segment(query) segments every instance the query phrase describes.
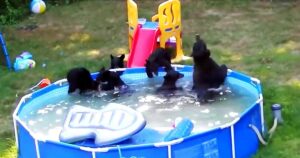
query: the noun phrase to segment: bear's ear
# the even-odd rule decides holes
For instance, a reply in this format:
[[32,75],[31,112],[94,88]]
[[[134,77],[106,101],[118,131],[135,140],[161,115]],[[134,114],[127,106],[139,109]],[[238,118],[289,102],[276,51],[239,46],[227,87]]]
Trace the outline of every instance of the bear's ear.
[[190,55],[190,57],[193,57],[194,56],[194,52],[193,51]]
[[114,58],[112,54],[110,54],[110,58],[113,59]]
[[183,78],[184,76],[184,74],[178,72],[178,78]]
[[121,61],[122,60],[125,58],[125,54],[122,54],[120,57]]
[[102,67],[100,70],[101,73],[105,71],[105,67]]
[[200,35],[198,34],[196,34],[195,38],[197,42],[201,40]]
[[209,58],[210,55],[211,54],[209,49],[207,49],[206,53]]

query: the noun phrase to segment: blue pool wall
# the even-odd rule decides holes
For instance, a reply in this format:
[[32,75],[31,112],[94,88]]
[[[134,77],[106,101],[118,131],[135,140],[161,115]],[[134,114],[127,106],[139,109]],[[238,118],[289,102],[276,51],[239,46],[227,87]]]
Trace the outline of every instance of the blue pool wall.
[[[20,101],[13,115],[15,128],[16,142],[18,149],[18,158],[74,158],[76,157],[85,158],[167,158],[245,158],[250,157],[257,152],[259,145],[259,140],[255,133],[248,125],[254,125],[263,133],[263,123],[264,125],[263,110],[263,101],[260,84],[259,80],[250,77],[244,74],[230,70],[228,76],[244,81],[256,89],[258,98],[256,102],[247,109],[240,117],[229,123],[217,128],[208,131],[172,141],[150,144],[133,145],[96,148],[83,147],[75,145],[51,141],[46,138],[42,138],[31,132],[22,120],[18,116],[23,107],[31,100],[36,98],[50,91],[63,86],[67,86],[66,80],[61,80],[33,93],[24,96]],[[186,71],[190,72],[194,71],[192,66],[175,66],[175,69],[182,72]],[[123,73],[136,73],[145,72],[144,68],[132,68],[127,70]],[[93,74],[94,78],[97,74]]]

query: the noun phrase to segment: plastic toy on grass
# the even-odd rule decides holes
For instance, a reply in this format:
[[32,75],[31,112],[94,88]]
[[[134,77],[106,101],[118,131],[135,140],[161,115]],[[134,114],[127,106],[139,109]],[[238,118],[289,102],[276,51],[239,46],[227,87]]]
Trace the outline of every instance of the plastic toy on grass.
[[17,71],[30,68],[34,68],[35,66],[35,61],[31,59],[28,59],[24,60],[16,60],[14,64],[14,70]]
[[15,58],[19,59],[32,59],[33,57],[31,53],[26,51],[23,52]]
[[24,51],[26,52],[23,52],[19,55],[16,57],[14,64],[14,69],[15,71],[19,71],[25,69],[34,68],[36,63],[35,62],[32,58],[32,54],[28,52]]
[[38,14],[44,13],[46,9],[46,5],[44,1],[40,0],[32,0],[30,4],[30,9],[33,13]]
[[129,44],[130,52],[129,57],[127,63],[127,67],[144,67],[145,61],[156,48],[159,47],[165,48],[166,47],[173,47],[175,44],[176,52],[172,61],[177,62],[184,58],[182,47],[182,40],[181,36],[182,32],[181,17],[181,5],[179,0],[169,0],[161,4],[158,9],[158,14],[152,17],[151,23],[144,18],[138,18],[138,11],[137,4],[132,0],[127,0],[128,15],[129,35]]

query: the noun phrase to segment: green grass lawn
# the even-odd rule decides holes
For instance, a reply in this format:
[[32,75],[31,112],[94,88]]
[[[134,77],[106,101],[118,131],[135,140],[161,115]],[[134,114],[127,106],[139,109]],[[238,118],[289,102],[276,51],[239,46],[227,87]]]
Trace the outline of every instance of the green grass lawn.
[[[296,119],[300,116],[299,104],[300,100],[300,19],[300,1],[289,1],[283,2],[236,0],[213,1],[209,0],[182,0],[183,47],[186,55],[190,54],[195,34],[199,34],[206,41],[214,59],[220,63],[224,63],[230,68],[248,74],[261,80],[263,89],[265,119],[269,128],[272,123],[272,118],[270,106],[275,103],[280,103],[283,107],[284,124],[278,127],[269,145],[261,147],[255,157],[262,158],[300,158],[300,119]],[[53,81],[64,78],[68,69],[77,66],[84,66],[95,73],[101,66],[108,66],[109,60],[109,54],[115,54],[128,53],[127,28],[127,15],[125,1],[108,1],[92,0],[64,6],[48,6],[46,13],[41,15],[33,15],[15,25],[3,27],[9,54],[12,59],[22,51],[28,51],[32,53],[37,66],[29,70],[18,72],[7,71],[3,66],[0,70],[0,151],[0,158],[16,158],[16,150],[14,144],[12,113],[16,106],[16,100],[23,94],[25,90],[34,85],[41,79],[47,77]],[[149,19],[156,11],[162,0],[155,1],[138,1],[139,17],[145,17]],[[31,25],[37,25],[38,29],[30,30],[24,28]],[[192,61],[185,61],[186,64],[192,64]],[[41,66],[46,63],[46,67]]]

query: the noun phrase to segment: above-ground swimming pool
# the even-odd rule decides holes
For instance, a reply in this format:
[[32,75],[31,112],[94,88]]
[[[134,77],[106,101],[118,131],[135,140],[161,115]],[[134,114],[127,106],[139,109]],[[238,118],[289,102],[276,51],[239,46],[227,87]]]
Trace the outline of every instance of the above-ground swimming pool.
[[[249,157],[255,153],[259,145],[259,141],[255,133],[248,125],[256,126],[263,133],[263,124],[262,97],[260,84],[259,80],[255,79],[234,71],[229,71],[225,84],[223,93],[208,103],[204,104],[197,102],[196,95],[192,90],[192,78],[193,66],[175,66],[176,70],[184,74],[184,78],[177,81],[177,86],[181,86],[183,90],[178,90],[171,93],[165,92],[158,92],[157,89],[162,83],[165,72],[160,71],[158,76],[152,79],[148,79],[146,74],[144,68],[135,68],[125,69],[121,77],[130,88],[129,91],[123,92],[116,91],[100,92],[80,96],[76,94],[67,95],[68,85],[65,79],[56,82],[47,87],[25,96],[20,101],[14,113],[14,120],[16,137],[19,158],[73,158],[77,157],[84,158],[174,158],[223,158],[236,157],[240,158]],[[92,144],[91,141],[85,141],[72,144],[64,143],[59,141],[59,134],[63,125],[69,109],[75,105],[79,105],[95,109],[101,109],[111,102],[128,106],[143,114],[147,122],[147,124],[143,130],[134,135],[129,139],[119,143],[112,145],[98,147]],[[173,128],[174,122],[179,118],[187,118],[193,121],[194,127],[192,133],[187,137],[165,142],[163,138]]]

